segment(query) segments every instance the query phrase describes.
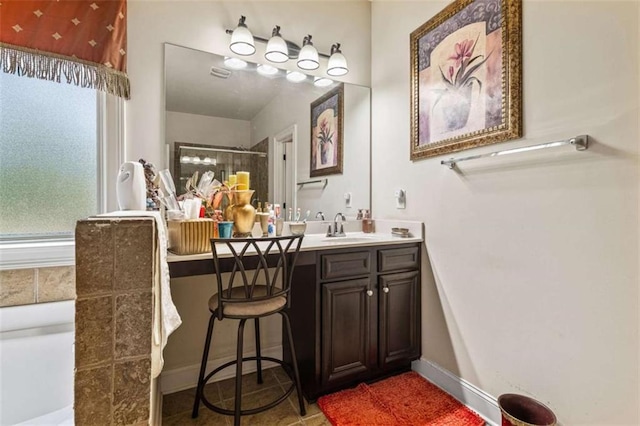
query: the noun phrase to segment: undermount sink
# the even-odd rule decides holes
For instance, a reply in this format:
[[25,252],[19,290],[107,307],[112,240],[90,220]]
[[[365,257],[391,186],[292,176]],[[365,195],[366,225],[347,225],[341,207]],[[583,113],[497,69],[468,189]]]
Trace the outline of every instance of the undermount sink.
[[374,238],[370,237],[327,237],[322,240],[323,242],[342,243],[350,243],[365,242],[374,240]]

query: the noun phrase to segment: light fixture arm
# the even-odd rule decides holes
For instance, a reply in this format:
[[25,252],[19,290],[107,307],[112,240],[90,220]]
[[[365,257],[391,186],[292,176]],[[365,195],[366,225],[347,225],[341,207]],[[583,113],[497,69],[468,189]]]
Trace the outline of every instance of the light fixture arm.
[[[289,58],[294,59],[298,57],[298,54],[301,48],[298,44],[289,40],[283,38],[289,50]],[[259,36],[253,35],[254,40],[267,44],[269,40],[265,38]],[[328,59],[331,56],[326,54],[319,52],[318,51],[318,56]],[[233,30],[227,29],[224,31],[229,35],[233,34]],[[279,31],[280,26],[276,26]],[[244,23],[242,19],[243,17],[241,19],[242,23]]]

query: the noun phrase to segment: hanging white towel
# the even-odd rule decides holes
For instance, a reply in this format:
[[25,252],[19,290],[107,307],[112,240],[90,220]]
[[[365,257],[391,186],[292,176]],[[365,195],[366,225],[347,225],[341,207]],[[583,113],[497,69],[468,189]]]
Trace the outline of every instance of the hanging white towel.
[[172,300],[171,294],[169,270],[167,260],[167,232],[165,223],[158,211],[117,211],[98,216],[103,217],[152,217],[156,220],[157,240],[155,245],[153,282],[154,309],[153,316],[153,337],[152,341],[151,366],[152,379],[157,377],[162,370],[164,362],[163,351],[167,343],[169,335],[181,325],[182,321]]

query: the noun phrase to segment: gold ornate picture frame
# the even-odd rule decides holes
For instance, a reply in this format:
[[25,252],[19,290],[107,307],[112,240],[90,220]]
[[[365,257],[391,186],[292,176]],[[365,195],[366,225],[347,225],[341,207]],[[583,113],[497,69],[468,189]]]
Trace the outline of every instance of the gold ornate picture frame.
[[335,174],[341,174],[343,170],[343,121],[344,85],[340,84],[334,89],[325,94],[311,104],[311,122],[310,127],[311,131],[310,144],[310,177],[314,177]]
[[410,37],[411,125],[411,142],[410,159],[416,160],[509,140],[522,137],[521,33],[522,17],[522,0],[456,0],[412,33]]

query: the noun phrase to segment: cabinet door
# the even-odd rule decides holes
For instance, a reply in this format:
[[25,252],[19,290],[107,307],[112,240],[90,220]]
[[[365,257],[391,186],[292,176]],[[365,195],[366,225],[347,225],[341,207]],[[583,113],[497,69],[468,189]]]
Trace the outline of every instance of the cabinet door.
[[380,361],[383,368],[388,367],[395,363],[405,362],[420,357],[420,324],[419,305],[420,301],[419,284],[419,271],[379,276],[379,296],[380,340],[379,351]]
[[372,319],[376,306],[373,302],[375,295],[370,285],[370,280],[367,278],[322,284],[322,384],[326,386],[353,379],[360,375],[369,373],[375,360],[375,351],[370,351],[376,338],[375,323]]

